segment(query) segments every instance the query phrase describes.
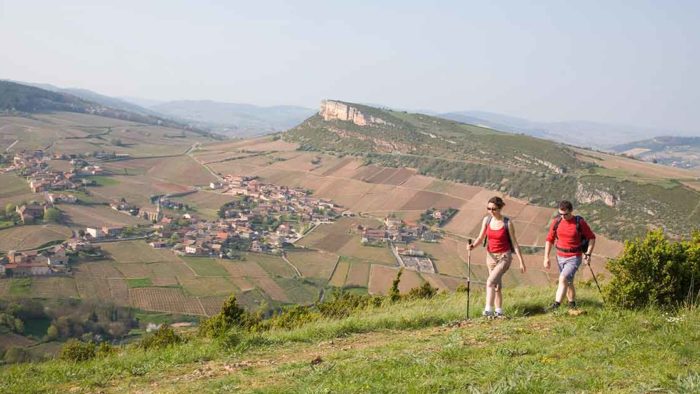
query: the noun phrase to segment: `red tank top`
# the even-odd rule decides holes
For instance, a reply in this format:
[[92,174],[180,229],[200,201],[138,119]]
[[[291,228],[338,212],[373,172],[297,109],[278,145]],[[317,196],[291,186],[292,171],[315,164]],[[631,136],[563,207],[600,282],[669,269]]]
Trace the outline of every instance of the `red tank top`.
[[487,246],[487,250],[491,253],[503,253],[511,251],[511,247],[505,223],[501,229],[495,230],[491,229],[490,223],[486,226]]

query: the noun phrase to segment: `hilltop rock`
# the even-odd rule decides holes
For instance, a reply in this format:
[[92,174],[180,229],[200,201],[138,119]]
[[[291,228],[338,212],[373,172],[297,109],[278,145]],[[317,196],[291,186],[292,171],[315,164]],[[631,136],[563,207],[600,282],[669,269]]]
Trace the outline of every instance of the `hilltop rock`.
[[326,121],[334,120],[349,121],[359,126],[366,126],[369,124],[387,124],[387,122],[382,119],[369,115],[368,117],[357,108],[349,105],[342,102],[330,100],[322,100],[320,107],[319,115]]

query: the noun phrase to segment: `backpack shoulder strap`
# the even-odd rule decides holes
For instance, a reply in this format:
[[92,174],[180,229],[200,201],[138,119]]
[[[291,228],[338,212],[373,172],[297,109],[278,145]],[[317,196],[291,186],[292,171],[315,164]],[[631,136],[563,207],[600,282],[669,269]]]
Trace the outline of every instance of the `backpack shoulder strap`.
[[484,234],[483,247],[486,247],[487,243],[487,240],[486,231],[488,228],[490,224],[492,217],[489,215],[486,219],[486,223],[484,227]]
[[562,216],[558,216],[555,222],[553,230],[555,239],[558,239],[558,236],[557,231],[560,224],[562,220]]
[[511,237],[509,224],[510,220],[510,218],[506,216],[504,216],[504,227],[506,230],[507,238],[510,245],[511,252],[515,252],[515,250]]
[[582,237],[581,223],[582,217],[578,215],[576,215],[575,218],[576,226],[576,230],[579,235],[580,236]]

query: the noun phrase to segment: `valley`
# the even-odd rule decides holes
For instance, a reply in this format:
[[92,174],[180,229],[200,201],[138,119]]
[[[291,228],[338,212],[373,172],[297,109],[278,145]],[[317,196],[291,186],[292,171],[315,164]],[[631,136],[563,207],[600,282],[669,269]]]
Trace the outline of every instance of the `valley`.
[[[507,272],[505,286],[546,286],[556,281],[557,269],[544,270],[541,265],[545,237],[557,199],[573,197],[599,234],[592,266],[602,280],[607,275],[606,262],[623,251],[620,239],[641,230],[619,218],[636,209],[666,225],[674,207],[666,201],[698,201],[695,172],[658,166],[620,157],[429,117],[343,104],[346,116],[324,110],[289,132],[242,140],[220,140],[195,132],[76,113],[0,116],[8,158],[16,152],[41,152],[45,157],[31,164],[55,173],[75,172],[89,183],[74,190],[32,192],[27,181],[6,164],[7,171],[0,175],[2,205],[31,205],[53,195],[78,202],[56,202],[61,221],[28,225],[10,222],[0,232],[0,252],[41,250],[89,231],[104,232],[103,238],[87,239],[99,253],[71,257],[68,271],[46,276],[0,278],[0,299],[77,300],[169,316],[176,321],[215,314],[232,292],[246,309],[255,310],[316,303],[336,288],[359,294],[386,295],[403,262],[398,252],[425,258],[424,269],[404,268],[399,290],[404,293],[427,282],[435,288],[452,292],[466,283],[466,240],[477,236],[488,198],[502,195],[524,251],[528,273]],[[332,218],[313,215],[303,221],[262,210],[262,220],[275,219],[273,227],[260,228],[252,240],[243,242],[239,228],[219,242],[215,233],[241,219],[244,210],[271,204],[270,194],[304,196],[332,207]],[[487,275],[484,248],[473,250],[471,281],[483,284]],[[425,222],[425,214],[453,211],[445,222]],[[244,209],[227,220],[224,207]],[[235,202],[246,195],[255,196],[250,206]],[[649,196],[659,196],[651,216]],[[590,271],[581,271],[580,280],[590,281]],[[70,165],[77,159],[85,168]],[[687,219],[700,215],[696,208]],[[647,219],[637,225],[656,223]]]

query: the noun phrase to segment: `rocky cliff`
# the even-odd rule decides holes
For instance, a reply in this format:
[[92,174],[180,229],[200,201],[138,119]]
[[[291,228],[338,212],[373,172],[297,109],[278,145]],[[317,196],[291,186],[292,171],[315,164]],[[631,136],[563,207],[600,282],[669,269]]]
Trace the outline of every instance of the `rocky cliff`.
[[334,120],[349,121],[359,126],[366,126],[372,124],[388,124],[383,119],[372,116],[368,116],[364,114],[357,108],[349,105],[342,102],[330,100],[322,100],[320,107],[319,114],[325,121]]
[[610,207],[615,207],[619,202],[620,198],[614,194],[608,191],[591,188],[581,183],[577,183],[576,199],[579,203],[586,204],[593,203],[597,201],[601,201],[606,205]]

